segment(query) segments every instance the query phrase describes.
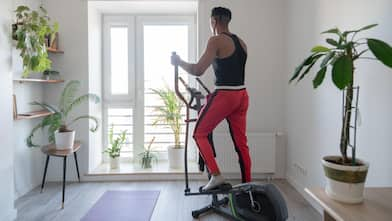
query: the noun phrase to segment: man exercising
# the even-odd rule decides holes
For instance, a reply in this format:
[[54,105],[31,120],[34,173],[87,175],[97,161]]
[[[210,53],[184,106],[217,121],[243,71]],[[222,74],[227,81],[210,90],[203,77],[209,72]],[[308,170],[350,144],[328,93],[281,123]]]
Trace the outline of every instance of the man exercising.
[[246,44],[234,34],[230,33],[228,25],[231,19],[231,10],[221,7],[217,7],[212,9],[210,22],[213,35],[209,40],[204,53],[198,62],[193,64],[184,61],[177,55],[172,55],[172,64],[179,66],[192,75],[201,76],[212,63],[215,74],[215,91],[207,98],[207,102],[201,111],[194,130],[193,136],[209,171],[212,176],[208,183],[203,187],[203,191],[212,189],[224,183],[224,179],[216,162],[211,144],[209,143],[208,136],[213,130],[222,120],[226,119],[230,128],[230,132],[236,151],[238,154],[242,177],[242,182],[251,182],[251,161],[247,144],[246,129],[246,120],[249,98],[245,86],[245,66],[247,57]]

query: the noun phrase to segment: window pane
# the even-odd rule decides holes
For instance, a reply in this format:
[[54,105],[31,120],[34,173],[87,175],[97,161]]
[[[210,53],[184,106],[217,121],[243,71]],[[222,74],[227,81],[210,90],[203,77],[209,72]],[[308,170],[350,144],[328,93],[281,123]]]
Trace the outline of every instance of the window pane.
[[[188,32],[188,25],[144,25],[144,74],[145,86],[144,101],[145,105],[144,112],[144,127],[145,131],[144,140],[146,144],[154,137],[156,138],[152,147],[155,151],[167,151],[167,145],[174,145],[174,135],[169,125],[163,123],[153,124],[159,113],[155,112],[156,108],[161,106],[164,104],[158,96],[152,93],[151,89],[161,89],[168,87],[174,91],[174,69],[170,62],[171,53],[174,51],[184,60],[188,60]],[[185,128],[183,125],[181,135],[181,142],[184,142],[184,136]],[[182,73],[182,77],[186,82],[188,79],[186,74]],[[185,114],[185,109],[182,110]]]
[[120,94],[129,94],[128,87],[128,27],[111,27],[110,33],[111,37],[111,93],[119,95]]

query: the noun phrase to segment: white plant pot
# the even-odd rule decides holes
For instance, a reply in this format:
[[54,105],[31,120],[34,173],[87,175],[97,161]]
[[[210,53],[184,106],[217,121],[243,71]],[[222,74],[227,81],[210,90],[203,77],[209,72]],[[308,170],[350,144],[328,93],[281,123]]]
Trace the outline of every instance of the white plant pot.
[[56,131],[55,134],[55,139],[56,149],[63,150],[65,150],[72,149],[74,144],[75,135],[75,131],[63,132]]
[[336,164],[327,160],[330,159],[337,158],[337,156],[328,156],[323,158],[322,162],[327,180],[325,191],[328,196],[333,199],[340,202],[352,204],[360,203],[364,200],[363,196],[366,177],[368,171],[369,165],[368,163],[362,160],[357,159],[357,162],[362,165],[356,166],[352,166]]
[[114,158],[111,158],[110,156],[110,168],[113,169],[118,169],[120,165],[120,161],[118,157]]
[[184,167],[184,148],[174,148],[174,146],[169,146],[168,149],[168,155],[169,163],[169,167],[175,169],[180,169]]

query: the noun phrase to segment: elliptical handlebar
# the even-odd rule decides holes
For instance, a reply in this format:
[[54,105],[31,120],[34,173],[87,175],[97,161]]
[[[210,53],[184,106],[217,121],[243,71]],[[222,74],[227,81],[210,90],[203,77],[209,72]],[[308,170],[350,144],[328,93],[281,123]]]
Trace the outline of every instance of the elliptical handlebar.
[[[175,92],[178,97],[184,102],[187,107],[189,107],[189,105],[187,101],[183,95],[181,93],[179,89],[178,81],[181,80],[182,83],[187,87],[187,86],[183,80],[183,79],[179,77],[178,70],[178,65],[176,64],[174,65],[175,73]],[[172,55],[176,55],[176,52],[172,52]]]
[[[185,179],[185,191],[184,189],[185,194],[189,193],[190,191],[189,185],[188,168],[188,141],[189,126],[189,122],[186,122],[185,140],[184,149],[184,159]],[[176,94],[185,105],[186,107],[186,120],[189,120],[189,113],[190,105],[183,95],[181,93],[179,89],[179,85],[178,83],[180,79],[179,76],[178,69],[178,65],[174,63],[174,69],[175,75],[174,73],[175,81],[175,92]],[[184,81],[181,78],[181,82],[186,86]],[[176,52],[172,52],[172,56],[176,55]]]
[[[185,121],[186,125],[185,135],[184,154],[184,158],[185,180],[185,195],[198,195],[201,193],[191,193],[189,186],[188,166],[188,162],[187,158],[188,154],[189,127],[189,123],[197,120],[195,119],[190,120],[190,109],[198,111],[202,108],[201,99],[205,98],[203,94],[199,91],[197,89],[193,88],[186,83],[179,75],[178,70],[178,64],[174,64],[174,69],[175,93],[186,106],[186,117]],[[188,100],[184,97],[179,88],[179,82],[181,82],[190,94],[190,99]],[[197,81],[203,88],[208,94],[211,94],[209,90],[203,83],[199,78],[196,78]],[[172,52],[172,56],[176,56],[176,52]],[[192,104],[195,102],[193,106]]]

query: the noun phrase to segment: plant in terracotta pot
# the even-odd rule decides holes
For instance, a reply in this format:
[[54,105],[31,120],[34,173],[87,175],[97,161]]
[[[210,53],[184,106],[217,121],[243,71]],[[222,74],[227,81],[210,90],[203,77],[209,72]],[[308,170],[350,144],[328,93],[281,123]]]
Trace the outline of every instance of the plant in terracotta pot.
[[110,159],[110,165],[111,169],[115,169],[119,168],[119,159],[121,151],[122,146],[123,146],[127,139],[127,130],[122,131],[115,137],[114,138],[113,126],[113,124],[109,130],[109,135],[108,133],[109,139],[109,145],[104,151],[104,153],[106,153],[109,155]]
[[163,89],[152,89],[153,92],[160,97],[161,101],[163,102],[163,106],[158,106],[155,110],[158,114],[157,118],[153,124],[155,125],[160,122],[168,125],[172,131],[174,140],[174,145],[168,147],[168,152],[169,164],[170,168],[182,168],[184,163],[184,147],[185,146],[181,145],[180,138],[182,118],[181,112],[183,105],[176,95],[174,91],[167,87]]
[[[383,41],[372,38],[357,38],[358,33],[374,28],[378,24],[372,24],[356,30],[342,31],[336,27],[321,33],[333,36],[325,39],[329,46],[317,45],[311,49],[311,53],[296,69],[290,81],[301,81],[310,71],[319,60],[320,62],[317,73],[313,80],[313,86],[315,89],[323,83],[327,71],[331,71],[333,84],[339,89],[343,91],[343,101],[344,99],[342,125],[340,133],[340,156],[327,156],[323,158],[322,163],[327,179],[326,192],[329,197],[342,202],[351,203],[358,203],[363,201],[363,193],[365,180],[368,170],[369,164],[363,160],[358,159],[356,155],[356,121],[351,118],[356,118],[359,87],[355,85],[354,79],[356,68],[356,62],[362,59],[367,59],[371,61],[380,62],[388,67],[392,68],[392,47]],[[369,57],[370,51],[375,57]],[[348,148],[351,148],[351,157],[349,154]]]
[[74,80],[67,83],[63,90],[61,94],[59,103],[58,107],[53,106],[45,103],[35,101],[30,104],[37,105],[52,113],[52,114],[46,117],[32,129],[26,141],[29,147],[38,147],[43,145],[38,145],[33,142],[33,138],[35,133],[40,129],[47,129],[48,135],[48,141],[51,143],[55,143],[57,149],[67,149],[72,148],[74,141],[75,135],[75,131],[70,128],[74,123],[82,119],[88,119],[94,121],[94,126],[90,128],[90,132],[95,132],[98,128],[98,119],[92,116],[88,115],[83,115],[75,117],[70,118],[70,113],[78,106],[84,102],[91,101],[97,104],[100,100],[98,96],[94,94],[85,94],[77,97],[77,92],[80,86],[80,82]]
[[52,40],[55,34],[58,30],[58,23],[54,22],[52,23],[45,9],[41,6],[38,11],[32,10],[28,7],[23,5],[18,7],[15,11],[16,15],[16,22],[13,26],[13,38],[17,41],[16,48],[20,50],[20,55],[23,62],[23,77],[27,77],[32,72],[43,72],[51,67],[51,62],[48,56],[46,45],[47,36],[53,36]]

